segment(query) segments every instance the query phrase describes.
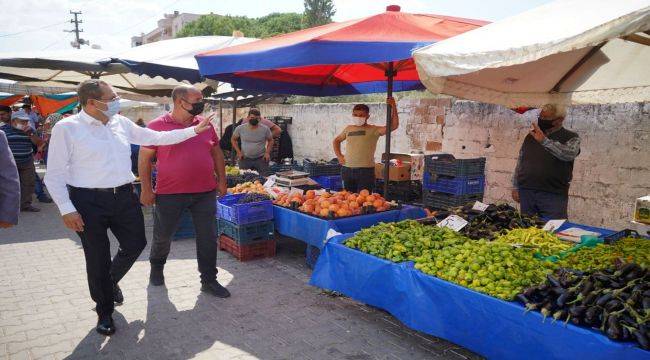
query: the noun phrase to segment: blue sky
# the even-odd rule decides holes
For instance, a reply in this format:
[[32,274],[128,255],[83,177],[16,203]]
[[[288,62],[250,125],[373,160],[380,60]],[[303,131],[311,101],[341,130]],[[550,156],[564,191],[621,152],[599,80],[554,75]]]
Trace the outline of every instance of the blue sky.
[[[69,10],[82,11],[83,31],[82,38],[88,39],[94,44],[99,44],[104,50],[115,51],[130,47],[130,36],[149,31],[156,27],[156,22],[163,14],[177,11],[203,14],[212,12],[218,14],[245,15],[252,17],[258,17],[274,12],[302,12],[303,8],[302,0],[153,0],[21,0],[4,2],[2,9],[5,15],[0,25],[0,47],[3,51],[60,50],[69,48],[73,35],[63,31],[71,28]],[[340,21],[362,17],[382,12],[388,4],[399,4],[404,12],[423,13],[431,13],[495,21],[524,11],[551,1],[548,0],[386,0],[334,0],[337,13],[333,20]]]

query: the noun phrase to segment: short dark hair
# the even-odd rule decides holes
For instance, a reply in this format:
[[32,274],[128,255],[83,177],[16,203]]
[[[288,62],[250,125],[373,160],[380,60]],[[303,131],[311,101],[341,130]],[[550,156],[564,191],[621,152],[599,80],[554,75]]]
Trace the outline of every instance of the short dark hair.
[[357,104],[353,107],[353,111],[356,110],[362,110],[366,112],[367,113],[369,113],[369,107],[367,105],[363,104]]
[[24,109],[31,109],[32,106],[29,104],[23,104],[22,107]]
[[251,108],[248,113],[248,115],[252,115],[261,116],[261,113],[259,109],[255,108]]
[[93,99],[100,99],[102,95],[101,85],[109,85],[105,81],[97,79],[90,79],[82,82],[78,85],[77,92],[79,100],[80,105],[84,108],[88,100]]
[[0,111],[11,113],[12,113],[12,110],[10,106],[2,105],[0,105]]

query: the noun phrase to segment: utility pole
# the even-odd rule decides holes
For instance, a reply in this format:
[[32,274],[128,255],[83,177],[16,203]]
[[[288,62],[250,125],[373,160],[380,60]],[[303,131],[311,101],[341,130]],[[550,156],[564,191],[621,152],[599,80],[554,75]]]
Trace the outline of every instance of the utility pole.
[[74,32],[76,40],[75,41],[72,45],[78,49],[80,49],[81,44],[84,44],[84,40],[79,37],[79,33],[83,32],[83,29],[79,29],[79,24],[83,23],[84,22],[77,17],[83,13],[80,11],[76,12],[74,11],[70,11],[70,14],[74,16],[74,18],[69,21],[74,24],[75,27],[74,30],[64,30],[64,32],[66,32],[70,33]]

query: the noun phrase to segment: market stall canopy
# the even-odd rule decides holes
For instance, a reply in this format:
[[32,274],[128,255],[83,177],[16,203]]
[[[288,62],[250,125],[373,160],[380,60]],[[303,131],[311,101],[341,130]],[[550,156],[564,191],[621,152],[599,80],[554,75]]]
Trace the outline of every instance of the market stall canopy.
[[395,61],[394,91],[404,91],[424,88],[419,80],[411,55],[414,49],[448,38],[484,25],[483,21],[435,15],[402,13],[397,6],[389,6],[386,12],[369,17],[321,26],[244,44],[198,54],[196,58],[201,75],[231,84],[238,88],[284,94],[323,96],[387,92],[387,63]]
[[447,94],[463,98],[513,107],[520,106],[537,106],[554,102],[567,104],[610,103],[650,101],[650,36],[650,0],[559,0],[523,13],[415,51],[413,55],[422,81],[431,92]]
[[153,79],[149,76],[132,73],[130,69],[123,64],[117,63],[100,63],[99,60],[109,58],[110,54],[105,51],[93,49],[70,49],[59,51],[8,52],[0,55],[0,78],[31,84],[42,82],[55,86],[74,88],[78,83],[91,78],[98,78],[112,85],[121,96],[125,97],[131,94],[139,94],[154,97],[162,97],[169,96],[170,90],[182,83],[176,80],[159,78]]
[[[187,81],[193,84],[202,82],[202,78],[199,72],[197,63],[193,55],[200,53],[251,42],[259,39],[234,36],[196,36],[159,41],[135,47],[117,54],[109,59],[99,61],[104,64],[115,63],[122,64],[129,68],[131,72],[141,75],[146,75],[151,78],[172,79],[179,81]],[[228,86],[218,92],[229,92],[233,89]]]

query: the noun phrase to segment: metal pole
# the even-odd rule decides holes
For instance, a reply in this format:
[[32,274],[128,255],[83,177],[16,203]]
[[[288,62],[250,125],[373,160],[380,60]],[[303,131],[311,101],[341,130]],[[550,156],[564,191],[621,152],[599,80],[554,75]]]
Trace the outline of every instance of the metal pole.
[[[237,120],[236,117],[237,117],[236,113],[237,109],[237,89],[233,87],[233,105],[232,110],[233,108],[232,119],[232,128],[233,132],[234,132]],[[236,163],[236,153],[233,148],[233,150],[231,153],[231,158],[234,166]]]
[[[392,130],[391,128],[392,110],[390,105],[387,105],[386,121],[385,152],[386,156],[386,160],[384,168],[384,185],[383,194],[384,198],[388,197],[389,174],[390,164],[391,142],[391,134]],[[393,63],[392,61],[388,63],[388,67],[386,71],[387,81],[387,96],[388,98],[392,97],[393,89],[393,78],[395,74]]]
[[220,98],[219,101],[219,110],[220,128],[220,137],[223,137],[223,107],[222,105],[223,99]]

